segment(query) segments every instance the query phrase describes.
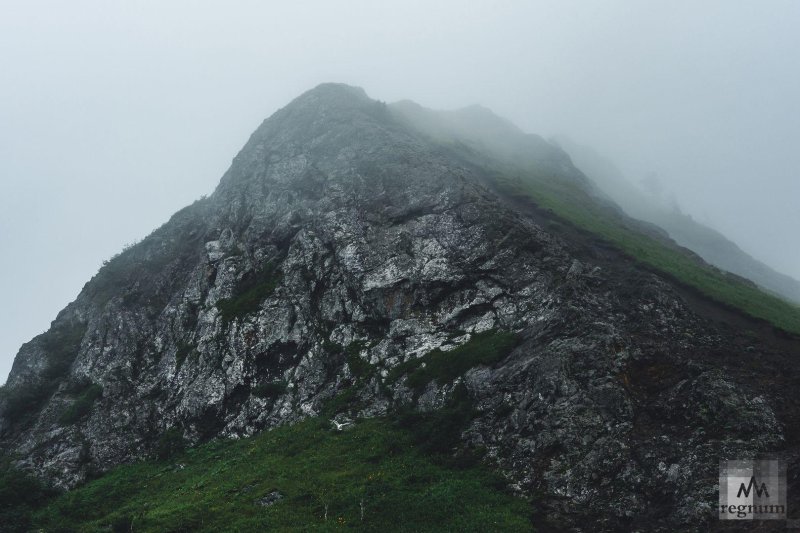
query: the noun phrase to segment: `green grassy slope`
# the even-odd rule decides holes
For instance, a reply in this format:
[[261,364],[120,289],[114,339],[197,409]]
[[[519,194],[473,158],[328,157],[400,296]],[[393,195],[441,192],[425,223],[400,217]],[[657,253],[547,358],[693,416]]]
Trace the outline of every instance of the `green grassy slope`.
[[[417,427],[382,419],[360,420],[349,430],[335,431],[327,420],[316,418],[237,441],[215,441],[187,451],[167,461],[151,461],[120,467],[85,485],[48,501],[32,514],[32,526],[47,531],[298,531],[349,528],[376,531],[531,531],[532,504],[506,493],[503,480],[473,459],[447,459],[445,454],[430,453],[419,427],[425,427],[425,420]],[[277,490],[284,497],[272,506],[261,506],[254,502]]]
[[668,275],[685,284],[696,289],[713,300],[737,308],[754,317],[763,319],[786,331],[800,334],[800,307],[767,293],[737,277],[703,263],[682,250],[668,245],[644,233],[624,217],[598,202],[579,186],[555,176],[539,175],[534,168],[527,171],[498,175],[495,180],[499,188],[510,195],[532,200],[541,207],[549,209],[558,216],[574,225],[597,235],[637,260]]

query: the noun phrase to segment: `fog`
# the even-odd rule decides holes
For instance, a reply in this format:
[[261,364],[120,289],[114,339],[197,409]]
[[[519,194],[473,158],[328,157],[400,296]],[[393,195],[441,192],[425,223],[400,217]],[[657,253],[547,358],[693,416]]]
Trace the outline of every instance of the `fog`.
[[210,193],[240,147],[260,121],[306,89],[326,80],[362,86],[371,97],[387,101],[410,99],[428,107],[450,109],[480,103],[529,131],[548,137],[563,134],[609,158],[634,182],[654,174],[683,211],[726,234],[746,251],[781,272],[800,278],[800,208],[800,146],[800,2],[671,1],[537,2],[428,2],[405,0],[401,2],[83,2],[1,2],[0,7],[0,225],[0,287],[4,301],[0,332],[0,381],[4,380],[20,345],[42,331],[107,258],[167,220],[172,213],[203,194]]

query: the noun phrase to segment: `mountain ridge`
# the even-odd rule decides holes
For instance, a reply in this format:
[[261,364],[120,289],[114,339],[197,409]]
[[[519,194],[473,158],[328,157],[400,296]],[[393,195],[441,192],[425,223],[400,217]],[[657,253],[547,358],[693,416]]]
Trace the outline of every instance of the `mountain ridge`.
[[595,152],[564,137],[554,140],[570,154],[577,166],[595,181],[599,187],[627,212],[630,216],[653,223],[662,228],[679,244],[697,253],[706,261],[720,268],[749,279],[764,289],[796,304],[800,304],[800,282],[789,275],[779,272],[749,255],[722,233],[695,220],[674,207],[666,208],[637,190],[613,163]]

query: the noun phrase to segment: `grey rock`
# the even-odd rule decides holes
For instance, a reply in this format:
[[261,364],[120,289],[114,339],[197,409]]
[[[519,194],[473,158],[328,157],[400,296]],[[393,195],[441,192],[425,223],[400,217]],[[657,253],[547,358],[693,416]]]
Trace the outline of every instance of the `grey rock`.
[[273,505],[277,503],[284,498],[283,494],[277,491],[273,491],[263,497],[255,500],[254,504],[260,506],[264,507],[268,507]]

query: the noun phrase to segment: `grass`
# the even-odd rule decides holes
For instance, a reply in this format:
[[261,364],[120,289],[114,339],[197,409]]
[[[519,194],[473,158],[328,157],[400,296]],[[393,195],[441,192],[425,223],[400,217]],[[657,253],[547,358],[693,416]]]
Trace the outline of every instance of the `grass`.
[[542,176],[531,170],[512,179],[507,176],[496,178],[496,182],[501,189],[514,196],[532,200],[541,207],[549,209],[559,217],[602,238],[630,256],[650,267],[669,276],[718,302],[740,309],[750,316],[765,320],[785,331],[800,334],[800,307],[765,292],[754,285],[738,277],[702,263],[683,251],[647,235],[634,226],[625,218],[599,203],[577,185],[554,176]]
[[[91,299],[97,308],[103,308],[113,297],[119,297],[123,305],[142,305],[157,314],[163,309],[174,287],[181,282],[180,276],[170,276],[168,280],[162,279],[163,274],[171,269],[173,273],[192,263],[204,250],[204,238],[207,225],[206,213],[211,201],[206,197],[202,197],[174,214],[168,222],[137,243],[128,245],[118,254],[106,261],[96,274],[84,288],[84,294]],[[163,286],[159,281],[168,281],[172,288]]]
[[255,312],[259,309],[261,303],[274,292],[281,279],[280,273],[273,264],[269,263],[263,267],[245,276],[239,281],[231,298],[218,301],[217,306],[225,326],[233,320]]
[[254,386],[251,390],[252,395],[260,398],[269,399],[273,399],[278,397],[286,392],[288,385],[286,381],[273,381]]
[[185,360],[189,357],[191,361],[196,361],[200,355],[195,344],[182,341],[177,344],[178,346],[176,352],[176,370],[181,368]]
[[475,454],[469,450],[459,450],[455,457],[449,456],[459,443],[463,431],[475,414],[473,402],[469,396],[465,384],[459,383],[454,390],[443,407],[435,411],[422,413],[411,408],[401,408],[398,413],[398,424],[409,431],[416,444],[427,454],[446,454],[450,463],[454,461],[458,464],[474,464],[476,460]]
[[46,505],[50,500],[56,496],[55,492],[46,488],[34,478],[12,467],[7,460],[0,464],[0,531],[9,532],[27,532],[33,529],[31,519],[34,511]]
[[86,325],[81,323],[63,324],[46,332],[40,337],[42,346],[47,354],[47,367],[44,374],[45,378],[59,380],[67,374],[78,353],[83,338],[87,329]]
[[170,459],[184,452],[187,446],[183,433],[179,428],[174,427],[165,431],[159,438],[155,452],[155,458],[162,460]]
[[368,380],[377,374],[378,370],[377,366],[372,364],[367,360],[361,357],[361,352],[371,346],[370,342],[366,340],[355,340],[344,346],[326,339],[323,343],[324,350],[328,353],[328,357],[330,361],[335,361],[343,359],[346,363],[353,378],[357,381],[363,382]]
[[96,400],[102,397],[103,391],[102,386],[92,383],[85,383],[72,393],[75,398],[72,404],[60,415],[59,422],[65,425],[74,424],[84,417],[89,414]]
[[323,416],[332,417],[338,414],[357,410],[364,407],[358,397],[358,390],[352,383],[348,386],[344,386],[335,395],[326,402],[322,410]]
[[486,176],[502,191],[511,196],[534,202],[540,207],[551,211],[559,221],[551,221],[551,229],[558,231],[562,221],[601,238],[634,259],[719,303],[738,309],[751,316],[765,321],[787,332],[800,334],[800,307],[781,298],[768,293],[746,280],[703,263],[681,248],[647,234],[633,220],[623,216],[592,197],[581,184],[560,175],[558,170],[549,169],[523,154],[511,155],[499,155],[479,142],[466,146],[446,140],[435,140],[444,149],[482,169]]
[[422,392],[429,382],[435,380],[440,384],[448,383],[471,368],[480,365],[493,365],[503,359],[519,342],[518,336],[513,333],[495,330],[490,330],[480,333],[473,334],[467,342],[449,351],[443,351],[437,348],[419,358],[410,360],[393,368],[388,377],[390,381],[396,381],[401,375],[408,374],[406,384],[418,393]]
[[0,397],[3,401],[3,416],[13,424],[23,424],[29,422],[33,416],[52,395],[66,376],[78,353],[83,338],[86,332],[86,325],[79,323],[61,324],[38,336],[34,341],[39,343],[46,355],[46,366],[40,376],[39,381],[11,388],[7,385],[0,387]]
[[344,350],[346,357],[346,361],[351,373],[355,378],[364,380],[375,374],[377,371],[376,367],[361,357],[361,351],[369,346],[367,341],[352,341]]
[[[360,420],[349,431],[334,431],[326,419],[315,418],[236,441],[215,441],[184,452],[167,461],[150,461],[120,467],[83,486],[46,501],[22,502],[30,513],[30,526],[48,531],[132,531],[151,532],[204,531],[292,531],[354,529],[378,531],[532,531],[533,503],[508,494],[503,480],[479,463],[448,461],[420,445],[426,434],[414,433],[421,427],[436,428],[440,419],[423,424],[424,414],[415,419],[405,418],[405,424],[385,419]],[[283,497],[271,506],[259,506],[256,501],[276,491]],[[450,408],[463,411],[457,402]]]

